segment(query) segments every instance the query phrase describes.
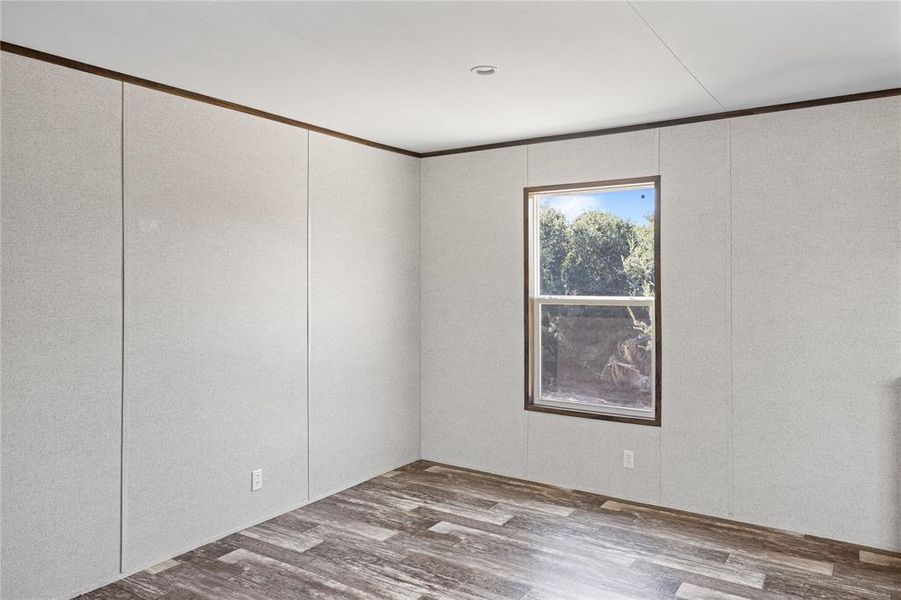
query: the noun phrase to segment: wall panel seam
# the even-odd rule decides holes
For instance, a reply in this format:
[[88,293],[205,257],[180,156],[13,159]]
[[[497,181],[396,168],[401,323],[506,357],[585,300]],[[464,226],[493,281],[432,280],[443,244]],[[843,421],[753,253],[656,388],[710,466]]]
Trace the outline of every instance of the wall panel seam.
[[728,393],[730,428],[728,455],[730,486],[728,514],[732,517],[736,512],[735,501],[735,447],[734,364],[733,360],[734,344],[733,321],[733,279],[732,275],[734,263],[733,256],[733,126],[734,119],[728,119],[728,132],[729,190],[728,198],[729,206],[727,224],[727,238],[728,244],[726,277],[727,315],[728,342],[727,363],[729,382]]
[[[525,414],[525,435],[524,446],[525,450],[524,467],[526,477],[531,477],[530,452],[530,433],[532,416],[530,412],[526,411]],[[529,155],[530,145],[525,145],[525,186],[529,186],[530,179],[529,166],[530,168]]]
[[120,82],[120,215],[121,235],[120,296],[121,310],[120,315],[121,323],[120,366],[120,470],[119,509],[119,570],[120,574],[124,572],[124,533],[125,469],[125,299],[125,171],[124,149],[125,139],[125,106],[124,102],[125,86],[124,82]]
[[419,303],[419,330],[418,343],[419,347],[418,362],[419,416],[419,451],[418,456],[421,460],[423,456],[423,377],[422,363],[423,347],[422,339],[424,318],[423,285],[422,267],[423,263],[423,238],[422,234],[423,226],[423,213],[422,209],[423,187],[422,158],[417,158],[417,162],[419,177],[419,185],[417,206],[418,210],[418,237],[419,241],[418,252],[418,281]]
[[311,387],[310,376],[311,350],[311,278],[312,262],[311,257],[312,253],[311,236],[311,201],[310,197],[311,159],[311,131],[306,133],[306,257],[306,395],[306,442],[307,474],[307,501],[311,499],[311,459],[310,450],[311,446],[310,405],[310,391]]

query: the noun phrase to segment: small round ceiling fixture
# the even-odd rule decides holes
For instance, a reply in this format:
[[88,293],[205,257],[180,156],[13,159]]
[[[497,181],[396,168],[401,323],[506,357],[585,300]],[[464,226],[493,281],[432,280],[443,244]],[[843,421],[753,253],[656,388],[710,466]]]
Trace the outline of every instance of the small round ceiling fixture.
[[479,65],[471,68],[470,71],[475,74],[485,76],[494,74],[498,72],[498,68],[496,66],[488,65]]

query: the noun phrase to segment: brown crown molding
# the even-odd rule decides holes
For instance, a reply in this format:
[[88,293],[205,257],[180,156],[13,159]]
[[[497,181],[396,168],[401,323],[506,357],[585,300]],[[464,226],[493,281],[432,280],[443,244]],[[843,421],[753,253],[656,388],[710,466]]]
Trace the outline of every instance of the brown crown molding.
[[425,158],[509,147],[608,135],[658,128],[740,117],[858,101],[901,95],[901,87],[880,90],[779,104],[672,119],[624,126],[562,134],[521,139],[517,140],[427,152],[419,154],[421,158]]
[[517,146],[600,136],[695,123],[851,102],[901,95],[901,88],[894,88],[736,110],[601,129],[520,139],[509,141],[440,150],[421,153],[380,143],[220,99],[96,66],[0,40],[0,50],[108,78],[259,117],[371,147],[417,158],[425,158]]
[[419,158],[419,153],[354,136],[235,103],[111,70],[14,44],[0,40],[0,50],[108,78],[134,85],[159,91],[266,119],[371,147],[404,155]]

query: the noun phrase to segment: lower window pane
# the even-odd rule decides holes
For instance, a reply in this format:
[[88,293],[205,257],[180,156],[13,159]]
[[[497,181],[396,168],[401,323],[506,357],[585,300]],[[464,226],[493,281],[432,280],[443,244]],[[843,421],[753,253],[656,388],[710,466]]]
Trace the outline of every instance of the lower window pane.
[[541,305],[541,399],[545,401],[574,402],[602,407],[606,406],[644,410],[652,410],[653,373],[653,339],[651,333],[651,306]]

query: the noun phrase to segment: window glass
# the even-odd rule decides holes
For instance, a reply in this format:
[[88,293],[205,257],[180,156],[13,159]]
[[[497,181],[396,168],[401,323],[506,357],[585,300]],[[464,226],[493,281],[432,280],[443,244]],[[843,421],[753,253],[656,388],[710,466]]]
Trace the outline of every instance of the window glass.
[[654,225],[655,189],[646,187],[635,189],[586,191],[540,195],[538,201],[540,224],[540,295],[626,296],[652,296],[654,283]]
[[652,407],[653,353],[651,330],[652,316],[647,306],[549,305],[541,306],[541,396],[543,400],[584,403],[600,407],[615,406],[649,411]]

